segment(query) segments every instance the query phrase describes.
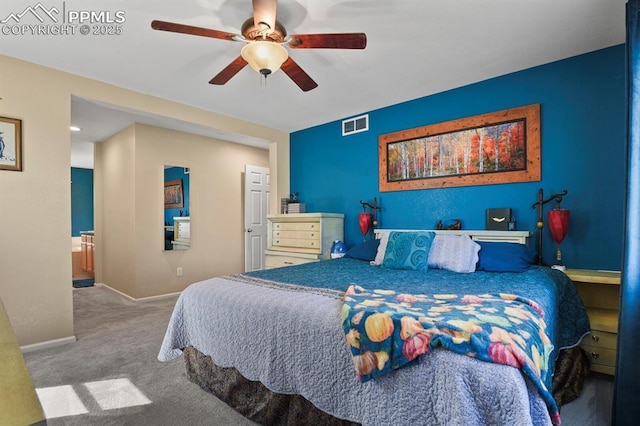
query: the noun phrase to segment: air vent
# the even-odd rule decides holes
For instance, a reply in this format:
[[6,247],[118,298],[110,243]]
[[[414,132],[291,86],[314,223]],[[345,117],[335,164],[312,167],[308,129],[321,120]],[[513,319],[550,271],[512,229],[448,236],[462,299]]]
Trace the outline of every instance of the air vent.
[[342,135],[344,136],[369,130],[368,121],[368,114],[360,116],[356,117],[345,120],[343,120],[342,125]]

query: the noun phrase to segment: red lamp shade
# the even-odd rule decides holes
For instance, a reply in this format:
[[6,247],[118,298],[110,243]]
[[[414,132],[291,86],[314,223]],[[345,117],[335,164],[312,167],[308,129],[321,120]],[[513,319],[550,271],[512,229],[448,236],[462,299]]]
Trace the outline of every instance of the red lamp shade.
[[549,227],[553,238],[557,244],[561,243],[565,237],[568,231],[570,212],[569,210],[561,209],[556,209],[548,211],[548,217]]
[[362,233],[365,237],[368,232],[372,222],[372,215],[368,213],[359,213],[359,225],[361,233]]

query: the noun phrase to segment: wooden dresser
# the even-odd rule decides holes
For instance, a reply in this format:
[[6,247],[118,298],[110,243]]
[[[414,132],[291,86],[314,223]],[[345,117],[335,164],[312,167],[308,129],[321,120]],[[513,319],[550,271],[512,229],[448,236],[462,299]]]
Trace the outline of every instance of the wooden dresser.
[[614,375],[615,369],[620,289],[620,272],[590,270],[568,269],[565,272],[574,283],[586,307],[591,326],[591,334],[583,339],[581,346],[587,353],[591,360],[591,371]]
[[331,247],[335,240],[344,240],[344,215],[332,213],[301,213],[299,214],[283,214],[267,216],[268,229],[267,242],[267,249],[265,253],[265,269],[294,265],[329,259]]
[[190,216],[183,216],[181,217],[174,217],[174,237],[171,243],[173,247],[173,250],[184,250],[190,247]]
[[81,239],[81,251],[82,255],[81,259],[81,264],[82,270],[86,272],[91,277],[93,277],[94,271],[94,250],[95,244],[94,235],[94,231],[80,231]]

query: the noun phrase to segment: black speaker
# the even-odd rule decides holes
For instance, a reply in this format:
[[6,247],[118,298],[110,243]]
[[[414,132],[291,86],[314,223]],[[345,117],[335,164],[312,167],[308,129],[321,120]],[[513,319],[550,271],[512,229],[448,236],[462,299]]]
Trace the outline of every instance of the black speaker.
[[510,228],[515,228],[515,224],[512,220],[511,212],[511,208],[490,208],[486,210],[486,230],[499,230],[503,231],[512,230],[516,230]]

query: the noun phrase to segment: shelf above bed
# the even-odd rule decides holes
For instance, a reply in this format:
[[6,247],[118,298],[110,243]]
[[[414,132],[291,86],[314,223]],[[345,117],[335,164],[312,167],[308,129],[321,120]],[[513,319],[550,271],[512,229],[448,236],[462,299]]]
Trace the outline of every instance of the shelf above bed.
[[475,241],[500,242],[506,242],[522,244],[528,244],[528,239],[531,235],[531,231],[506,231],[484,230],[420,230],[398,229],[375,229],[374,233],[378,239],[382,233],[394,231],[399,232],[409,232],[422,231],[433,232],[437,234],[450,235],[464,235],[468,236]]

